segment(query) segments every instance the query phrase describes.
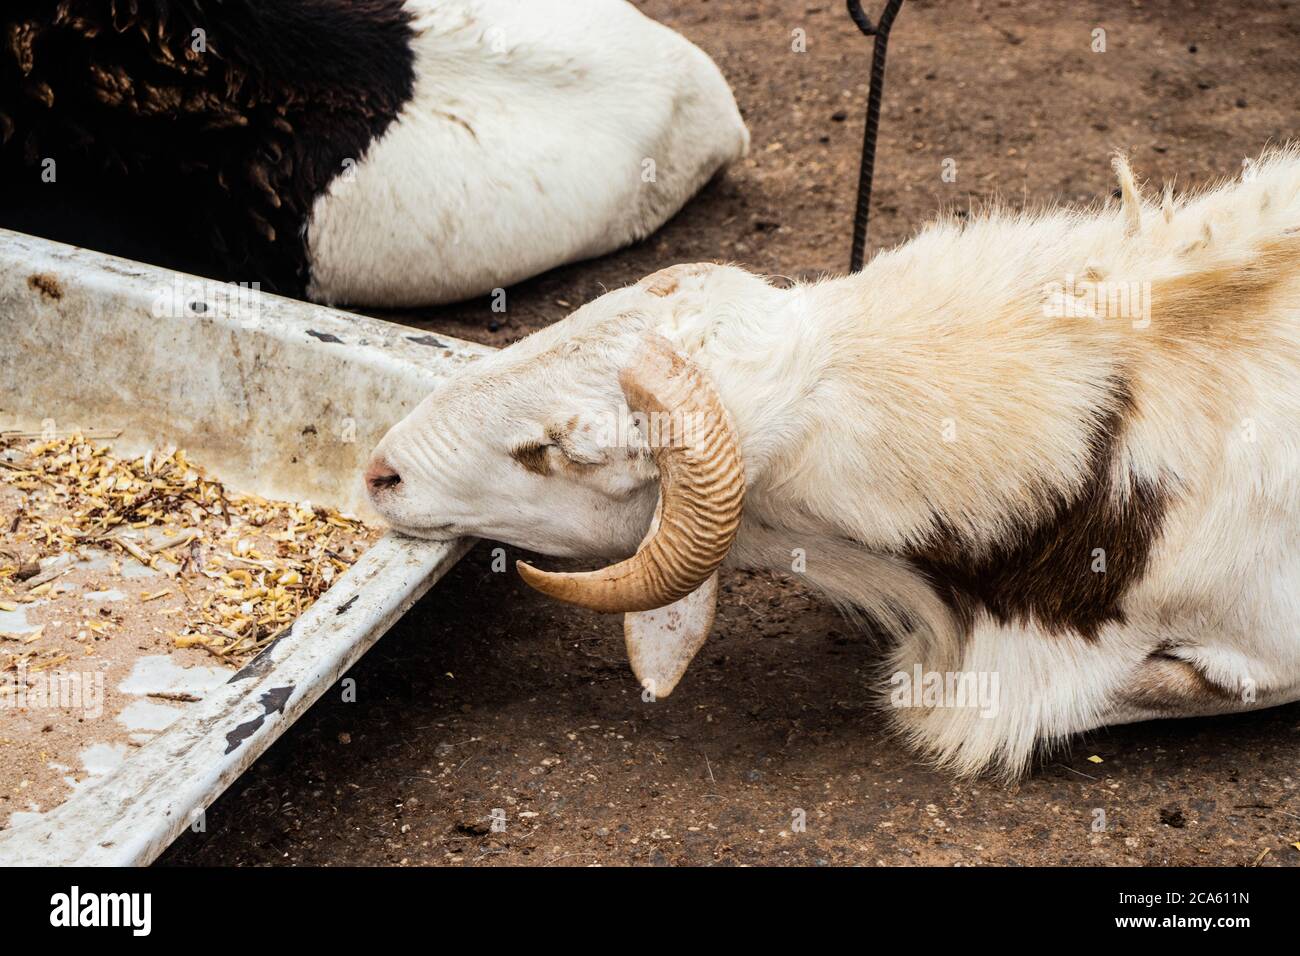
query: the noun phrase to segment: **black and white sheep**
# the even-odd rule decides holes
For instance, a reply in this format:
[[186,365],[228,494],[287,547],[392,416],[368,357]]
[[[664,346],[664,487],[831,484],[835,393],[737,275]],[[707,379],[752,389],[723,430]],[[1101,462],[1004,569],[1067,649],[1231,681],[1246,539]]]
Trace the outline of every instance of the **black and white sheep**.
[[749,139],[728,86],[711,60],[688,41],[620,0],[61,0],[10,0],[0,15],[0,223],[176,266],[199,261],[209,271],[322,301],[389,306],[437,303],[480,294],[566,262],[601,254],[649,234],[680,208],[718,169],[744,153]]

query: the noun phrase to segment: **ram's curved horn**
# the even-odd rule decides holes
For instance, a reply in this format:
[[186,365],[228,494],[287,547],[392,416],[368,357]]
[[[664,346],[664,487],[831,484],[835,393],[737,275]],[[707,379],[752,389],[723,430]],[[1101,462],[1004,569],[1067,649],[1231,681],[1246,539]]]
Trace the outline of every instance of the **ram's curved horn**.
[[660,526],[631,558],[598,571],[575,573],[547,573],[520,561],[517,569],[527,584],[552,597],[593,610],[616,613],[656,609],[679,600],[698,588],[722,563],[736,535],[740,522],[745,482],[738,441],[729,417],[709,379],[699,367],[676,352],[666,339],[651,334],[630,366],[620,374],[620,383],[629,408],[639,417],[660,473]]

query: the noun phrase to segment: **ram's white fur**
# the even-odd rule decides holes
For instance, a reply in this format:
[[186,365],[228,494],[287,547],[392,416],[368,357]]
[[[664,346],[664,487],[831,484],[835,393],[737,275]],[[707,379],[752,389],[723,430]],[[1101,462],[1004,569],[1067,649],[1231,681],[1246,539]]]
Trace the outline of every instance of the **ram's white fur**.
[[[668,272],[669,295],[653,295],[646,284],[609,293],[434,394],[383,441],[378,452],[403,475],[401,490],[376,502],[390,521],[416,534],[483,534],[553,555],[621,555],[635,548],[655,506],[654,468],[642,448],[606,449],[593,440],[601,421],[625,412],[616,379],[641,334],[658,331],[709,372],[738,430],[748,481],[744,523],[729,560],[734,565],[800,571],[840,602],[865,611],[890,633],[882,684],[895,672],[997,674],[997,707],[921,706],[893,710],[904,734],[956,772],[1021,771],[1036,751],[1098,726],[1157,717],[1247,710],[1300,699],[1300,153],[1289,148],[1264,156],[1245,178],[1185,199],[1146,205],[1122,161],[1123,202],[1090,212],[990,213],[966,222],[947,218],[852,275],[783,289],[729,265],[676,267]],[[920,568],[915,556],[941,538],[975,561],[1053,522],[1054,506],[1085,494],[1098,466],[1109,480],[1104,505],[1135,505],[1138,488],[1156,489],[1161,504],[1148,558],[1121,592],[1116,610],[1088,634],[1029,615],[999,617],[977,602],[965,620]],[[1077,292],[1091,282],[1137,284],[1126,315]],[[545,468],[526,470],[511,453],[527,442],[542,443]],[[1093,461],[1100,432],[1113,437],[1102,468]]]
[[621,0],[406,0],[416,28],[415,96],[385,135],[317,200],[308,229],[312,280],[308,295],[320,301],[368,303],[389,306],[438,303],[483,294],[567,262],[598,255],[645,237],[675,213],[717,170],[746,152],[749,137],[727,84],[713,62],[696,46]]

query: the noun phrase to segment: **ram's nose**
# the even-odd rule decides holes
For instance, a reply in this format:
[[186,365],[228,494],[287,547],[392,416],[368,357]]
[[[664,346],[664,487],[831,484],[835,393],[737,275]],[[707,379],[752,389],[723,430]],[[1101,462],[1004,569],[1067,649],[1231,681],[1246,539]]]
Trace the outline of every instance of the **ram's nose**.
[[372,498],[377,498],[386,491],[400,485],[402,479],[399,473],[383,456],[379,455],[372,459],[365,472],[365,484]]

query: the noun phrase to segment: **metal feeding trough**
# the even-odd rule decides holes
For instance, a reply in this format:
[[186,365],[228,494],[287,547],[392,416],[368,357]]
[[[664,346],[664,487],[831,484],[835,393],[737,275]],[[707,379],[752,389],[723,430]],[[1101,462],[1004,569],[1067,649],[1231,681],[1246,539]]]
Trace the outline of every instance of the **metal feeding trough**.
[[[359,474],[375,441],[439,382],[489,349],[373,319],[229,286],[0,229],[0,428],[76,427],[112,431],[114,453],[140,454],[161,444],[180,447],[237,491],[288,501],[305,500],[351,512],[363,509]],[[388,534],[369,547],[275,643],[186,706],[174,721],[128,754],[113,771],[79,780],[63,803],[31,813],[0,812],[0,864],[142,865],[151,861],[368,649],[465,552],[469,543],[435,544]],[[0,708],[0,739],[14,715]]]

